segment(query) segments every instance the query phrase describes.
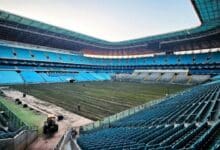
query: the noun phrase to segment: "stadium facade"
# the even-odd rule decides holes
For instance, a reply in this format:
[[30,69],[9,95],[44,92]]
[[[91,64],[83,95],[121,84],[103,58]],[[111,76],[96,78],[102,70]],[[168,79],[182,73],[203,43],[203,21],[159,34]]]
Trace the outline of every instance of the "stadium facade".
[[[181,83],[181,84],[194,83],[198,84],[213,79],[219,79],[220,69],[220,0],[191,0],[193,6],[200,20],[201,25],[197,27],[180,31],[125,41],[119,42],[110,42],[85,35],[40,22],[3,11],[0,11],[0,84],[28,84],[45,83],[70,82],[116,80],[127,80],[156,82]],[[120,149],[132,148],[141,149],[149,149],[158,148],[167,149],[190,148],[200,148],[208,143],[204,141],[219,128],[219,82],[207,85],[199,86],[155,106],[118,121],[111,123],[90,131],[82,130],[83,135],[77,140],[82,149],[103,149],[101,148]],[[179,110],[175,115],[174,110]],[[206,98],[208,94],[212,98]],[[149,136],[143,135],[143,133],[149,134]],[[195,140],[190,142],[189,139]],[[102,138],[108,136],[110,138]],[[105,145],[101,144],[104,141]]]

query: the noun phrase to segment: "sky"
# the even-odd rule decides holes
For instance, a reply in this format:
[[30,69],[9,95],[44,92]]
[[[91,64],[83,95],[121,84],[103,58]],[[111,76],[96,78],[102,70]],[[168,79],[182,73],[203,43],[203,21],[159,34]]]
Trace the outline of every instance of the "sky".
[[0,0],[0,9],[26,17],[73,31],[81,33],[105,40],[114,42],[115,41],[122,41],[170,32],[184,29],[199,26],[200,22],[197,15],[194,10],[190,0]]

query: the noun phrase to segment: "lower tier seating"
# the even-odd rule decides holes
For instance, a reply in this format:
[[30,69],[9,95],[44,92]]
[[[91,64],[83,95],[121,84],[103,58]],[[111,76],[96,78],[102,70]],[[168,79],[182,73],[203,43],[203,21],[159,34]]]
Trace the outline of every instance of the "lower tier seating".
[[44,80],[49,83],[63,82],[62,81],[58,76],[50,76],[49,74],[45,73],[39,73]]
[[183,92],[160,103],[144,109],[134,114],[113,122],[107,125],[102,126],[86,131],[82,130],[80,135],[77,139],[78,145],[83,149],[149,149],[202,149],[210,144],[213,138],[220,126],[220,83],[214,83],[216,84],[200,85]]
[[81,71],[76,73],[68,72],[52,72],[54,71],[49,72],[49,71],[40,72],[30,71],[34,69],[32,68],[29,69],[25,68],[24,70],[20,71],[16,71],[0,70],[0,84],[29,84],[48,83],[53,83],[66,82],[70,82],[71,80],[76,82],[91,81],[98,81],[111,80],[111,73],[103,73],[91,72],[87,72]]
[[33,71],[22,71],[20,74],[23,79],[25,83],[42,83],[46,82],[39,74]]
[[15,71],[0,71],[0,84],[19,84],[23,83],[23,80],[19,74]]
[[212,77],[209,75],[188,75],[187,72],[175,72],[175,70],[172,72],[144,72],[146,71],[141,72],[135,71],[131,74],[124,73],[116,74],[115,74],[114,78],[115,80],[124,81],[130,81],[141,82],[158,83],[167,83],[186,84],[200,84],[209,80]]

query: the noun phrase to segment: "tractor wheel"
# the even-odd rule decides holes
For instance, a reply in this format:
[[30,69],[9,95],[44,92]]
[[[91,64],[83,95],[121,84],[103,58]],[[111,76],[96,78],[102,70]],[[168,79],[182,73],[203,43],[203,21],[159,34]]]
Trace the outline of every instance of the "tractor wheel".
[[43,129],[43,133],[46,134],[47,134],[47,126],[44,126]]
[[55,124],[54,127],[54,132],[57,132],[58,130],[58,124]]

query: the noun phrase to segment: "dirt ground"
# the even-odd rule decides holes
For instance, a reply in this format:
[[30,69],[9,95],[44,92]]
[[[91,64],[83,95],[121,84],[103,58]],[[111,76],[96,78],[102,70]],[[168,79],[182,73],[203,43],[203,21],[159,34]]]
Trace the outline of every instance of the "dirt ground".
[[72,127],[75,128],[88,124],[93,122],[93,121],[86,118],[73,113],[65,110],[64,109],[53,104],[48,102],[43,101],[34,97],[30,95],[26,95],[25,99],[24,97],[23,99],[23,93],[22,93],[18,91],[6,88],[2,89],[2,90],[7,97],[13,99],[19,98],[22,102],[27,104],[34,109],[42,113],[47,115],[49,114],[53,114],[56,116],[61,114],[64,116],[64,120],[57,122],[59,126],[59,131],[56,133],[51,137],[47,137],[43,135],[39,136],[37,140],[35,140],[35,142],[30,145],[28,149],[33,150],[50,150],[54,149],[54,148],[59,141],[62,136],[66,131],[67,129]]

